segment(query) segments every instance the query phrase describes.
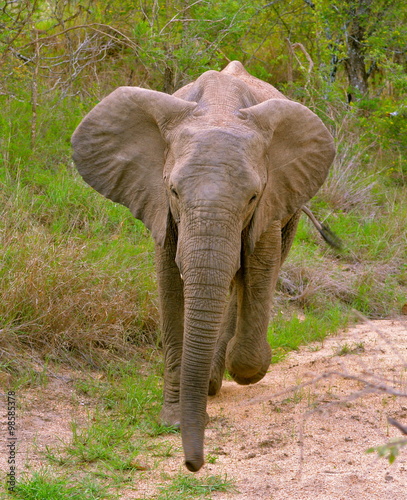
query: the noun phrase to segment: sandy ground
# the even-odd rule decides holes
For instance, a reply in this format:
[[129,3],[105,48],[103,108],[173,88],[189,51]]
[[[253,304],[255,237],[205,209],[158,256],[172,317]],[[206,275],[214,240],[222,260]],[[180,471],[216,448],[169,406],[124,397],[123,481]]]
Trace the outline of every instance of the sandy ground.
[[[208,406],[210,420],[206,432],[205,445],[208,462],[196,476],[203,478],[209,475],[225,475],[234,481],[236,491],[211,493],[214,500],[239,499],[324,500],[407,499],[407,447],[402,449],[397,459],[391,466],[386,459],[365,452],[368,448],[384,444],[393,439],[402,439],[402,433],[386,421],[389,416],[407,427],[407,318],[362,324],[324,342],[307,346],[289,355],[283,362],[272,366],[264,379],[254,386],[243,387],[231,382],[224,382],[220,395],[210,398]],[[70,422],[85,423],[92,410],[90,401],[81,400],[68,380],[63,376],[52,381],[46,388],[25,390],[19,397],[18,438],[19,447],[18,462],[20,470],[37,470],[49,463],[41,451],[71,437]],[[145,457],[147,470],[136,474],[133,486],[123,489],[121,497],[125,500],[157,497],[157,486],[164,484],[163,472],[171,478],[183,470],[179,435],[167,435],[153,439],[174,445],[173,456],[166,458]],[[2,476],[7,469],[6,458],[3,445],[0,461]],[[3,424],[1,442],[6,437]],[[80,375],[69,373],[70,378]]]

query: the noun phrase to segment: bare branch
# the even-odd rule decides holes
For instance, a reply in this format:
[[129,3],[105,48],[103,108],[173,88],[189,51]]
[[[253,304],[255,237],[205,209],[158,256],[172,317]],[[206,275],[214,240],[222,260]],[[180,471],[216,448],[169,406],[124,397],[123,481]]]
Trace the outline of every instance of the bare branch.
[[392,425],[398,429],[405,435],[407,435],[407,426],[404,426],[392,418],[390,417],[387,418],[388,423]]
[[[132,48],[138,48],[138,45],[123,33],[117,29],[112,27],[112,26],[99,23],[91,23],[89,24],[76,26],[68,28],[58,33],[41,38],[37,39],[40,43],[46,40],[50,40],[62,35],[68,32],[81,29],[91,29],[95,31],[111,38],[118,41],[123,42],[118,38],[117,38],[112,35],[101,30],[96,28],[96,26],[100,28],[106,28],[116,33],[122,37],[128,42],[128,46]],[[30,42],[21,47],[21,49],[27,48],[36,42]]]
[[196,0],[195,2],[190,5],[188,5],[175,14],[164,26],[160,31],[158,35],[162,35],[166,27],[170,24],[175,21],[179,22],[194,21],[198,21],[195,19],[176,19],[185,12],[186,12],[192,7],[197,4],[201,3],[204,0]]
[[[296,42],[298,43],[290,44],[289,43],[289,47],[292,52],[292,53],[295,57],[295,49],[299,48],[303,53],[307,59],[309,64],[308,71],[308,80],[309,78],[314,66],[314,62],[302,43]],[[297,58],[298,63],[301,65],[301,63]]]

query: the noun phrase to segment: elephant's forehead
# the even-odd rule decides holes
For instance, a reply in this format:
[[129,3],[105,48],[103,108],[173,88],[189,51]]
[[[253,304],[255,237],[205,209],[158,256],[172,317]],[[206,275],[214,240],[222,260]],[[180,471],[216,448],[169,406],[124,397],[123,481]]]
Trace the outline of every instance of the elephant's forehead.
[[198,186],[209,184],[223,188],[224,184],[237,183],[242,186],[242,191],[249,190],[260,190],[263,176],[258,174],[259,166],[264,149],[260,147],[259,137],[255,133],[230,130],[224,130],[217,128],[204,128],[194,133],[189,129],[179,135],[178,144],[174,144],[174,160],[170,175],[172,182],[181,186],[185,183],[189,183]]
[[262,148],[262,142],[260,136],[251,130],[247,129],[212,127],[197,128],[195,127],[185,127],[179,134],[174,145],[174,151],[175,155],[181,158],[192,157],[204,157],[208,159],[214,158],[227,159],[256,155]]

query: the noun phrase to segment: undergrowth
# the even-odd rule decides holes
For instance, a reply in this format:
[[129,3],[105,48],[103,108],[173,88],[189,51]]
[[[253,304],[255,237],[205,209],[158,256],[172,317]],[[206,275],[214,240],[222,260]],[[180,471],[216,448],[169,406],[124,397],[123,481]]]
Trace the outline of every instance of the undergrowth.
[[[41,357],[72,363],[78,362],[99,368],[108,359],[129,357],[136,346],[156,343],[158,319],[155,284],[153,243],[142,223],[134,219],[126,208],[108,202],[85,184],[71,165],[69,140],[75,119],[66,111],[51,127],[61,130],[59,161],[53,163],[54,148],[50,148],[46,133],[35,149],[27,152],[20,128],[16,133],[12,117],[2,123],[2,153],[0,169],[0,237],[2,248],[0,272],[0,317],[1,333],[0,344],[7,355],[7,368],[16,371],[22,369],[19,360],[26,350]],[[63,127],[61,121],[70,118],[71,128]],[[14,113],[11,105],[7,112]]]

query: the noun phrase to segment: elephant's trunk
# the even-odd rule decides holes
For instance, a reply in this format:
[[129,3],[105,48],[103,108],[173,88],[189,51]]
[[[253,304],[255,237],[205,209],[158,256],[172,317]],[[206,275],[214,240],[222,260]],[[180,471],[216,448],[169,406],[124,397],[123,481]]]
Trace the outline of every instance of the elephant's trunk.
[[205,224],[196,226],[190,231],[184,231],[178,248],[179,263],[184,281],[185,316],[184,321],[184,340],[181,373],[180,399],[181,409],[181,429],[186,465],[190,471],[198,471],[204,463],[203,452],[203,444],[206,419],[206,407],[209,383],[211,364],[231,281],[238,268],[240,252],[240,231],[236,227],[228,231],[233,225],[216,222],[211,223],[206,220]]

